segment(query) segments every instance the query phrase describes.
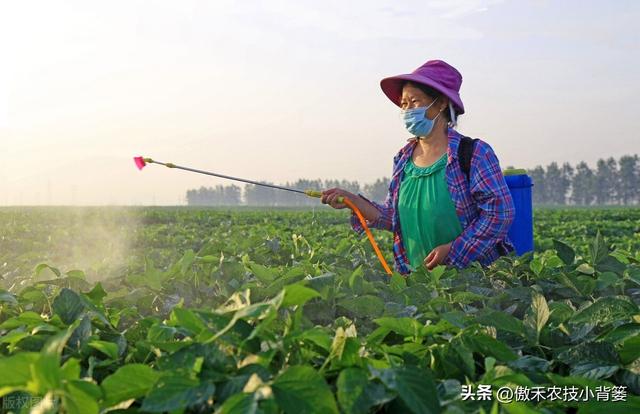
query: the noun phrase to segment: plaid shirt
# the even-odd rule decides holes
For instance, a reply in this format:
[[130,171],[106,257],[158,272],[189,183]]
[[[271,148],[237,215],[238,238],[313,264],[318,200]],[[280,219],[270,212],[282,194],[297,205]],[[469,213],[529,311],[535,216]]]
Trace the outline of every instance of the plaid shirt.
[[[462,268],[475,260],[486,266],[494,261],[501,255],[514,250],[514,246],[506,235],[515,215],[514,205],[495,153],[487,143],[481,140],[477,140],[470,166],[469,182],[458,161],[458,145],[462,135],[449,127],[446,172],[447,184],[459,218],[463,231],[452,243],[444,264]],[[413,136],[409,141],[394,157],[393,171],[387,196],[383,204],[369,200],[361,194],[358,195],[373,204],[381,213],[375,221],[367,221],[367,225],[373,228],[389,230],[393,232],[393,250],[396,270],[404,276],[413,270],[410,264],[402,240],[398,209],[398,196],[406,162],[411,158],[417,139]],[[353,230],[361,235],[364,231],[354,212],[350,220]]]

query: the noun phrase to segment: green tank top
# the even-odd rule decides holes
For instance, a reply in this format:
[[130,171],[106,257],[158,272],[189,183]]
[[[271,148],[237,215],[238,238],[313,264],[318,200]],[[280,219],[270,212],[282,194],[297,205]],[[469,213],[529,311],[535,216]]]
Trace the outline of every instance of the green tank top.
[[416,269],[423,265],[423,261],[433,248],[452,241],[463,231],[449,192],[445,174],[447,161],[446,153],[437,161],[428,167],[417,167],[410,158],[405,165],[403,178],[399,189],[398,208],[402,239],[411,266]]

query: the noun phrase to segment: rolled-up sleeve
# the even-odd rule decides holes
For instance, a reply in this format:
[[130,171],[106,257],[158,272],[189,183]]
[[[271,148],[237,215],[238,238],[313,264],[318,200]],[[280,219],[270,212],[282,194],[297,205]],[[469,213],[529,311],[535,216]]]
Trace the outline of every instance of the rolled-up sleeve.
[[515,215],[515,209],[511,195],[503,175],[497,158],[492,148],[486,143],[479,141],[475,149],[470,168],[470,191],[479,209],[479,214],[452,243],[449,253],[443,263],[461,268],[485,254],[506,237]]
[[[359,196],[373,205],[380,213],[377,219],[373,221],[367,220],[367,226],[371,228],[381,229],[385,230],[392,231],[393,218],[395,213],[394,208],[395,208],[393,200],[395,191],[393,178],[400,165],[400,161],[403,153],[408,148],[408,144],[396,154],[393,159],[392,178],[389,183],[389,186],[385,200],[381,203],[370,200],[360,193],[357,194]],[[350,220],[351,226],[353,230],[360,234],[364,233],[364,229],[354,211],[352,213]]]

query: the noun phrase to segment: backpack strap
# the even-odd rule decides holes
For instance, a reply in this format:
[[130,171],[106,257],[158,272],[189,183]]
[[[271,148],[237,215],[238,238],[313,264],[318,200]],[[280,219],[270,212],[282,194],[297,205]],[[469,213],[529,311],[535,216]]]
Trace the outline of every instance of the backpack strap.
[[[461,169],[465,175],[468,183],[470,180],[470,166],[476,144],[479,139],[473,139],[462,135],[458,147],[458,158]],[[499,256],[503,256],[509,254],[510,250],[506,246],[502,240],[495,245]]]
[[458,147],[458,158],[460,166],[467,179],[468,183],[470,180],[470,166],[472,158],[476,143],[478,139],[473,139],[462,135]]

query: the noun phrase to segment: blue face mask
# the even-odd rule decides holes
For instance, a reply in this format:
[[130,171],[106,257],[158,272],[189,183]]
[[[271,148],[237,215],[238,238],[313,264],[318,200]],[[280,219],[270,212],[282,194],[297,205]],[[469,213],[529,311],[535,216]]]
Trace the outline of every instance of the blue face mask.
[[432,103],[425,107],[420,107],[401,111],[401,115],[406,129],[412,134],[418,137],[426,137],[432,130],[436,119],[440,116],[441,112],[433,119],[426,118],[426,111],[437,101],[437,97]]

